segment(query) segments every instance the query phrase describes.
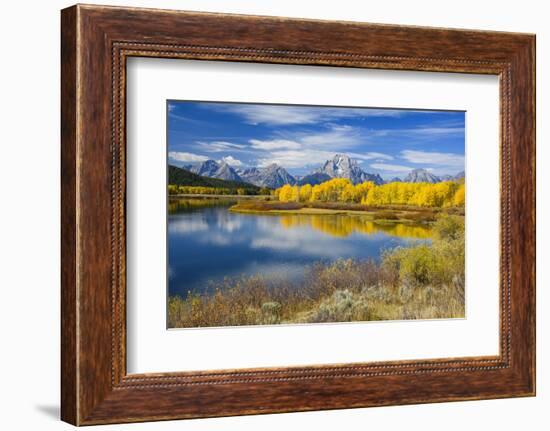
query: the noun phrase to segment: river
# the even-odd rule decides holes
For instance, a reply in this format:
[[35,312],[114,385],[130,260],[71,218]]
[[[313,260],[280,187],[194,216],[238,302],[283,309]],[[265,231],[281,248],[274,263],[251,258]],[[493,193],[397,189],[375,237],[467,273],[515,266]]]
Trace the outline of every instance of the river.
[[422,225],[394,224],[382,225],[374,223],[361,216],[340,214],[302,215],[290,214],[286,215],[241,214],[228,211],[235,201],[219,199],[181,199],[170,201],[168,220],[168,266],[169,294],[186,296],[188,291],[199,293],[209,293],[209,284],[230,277],[257,275],[268,277],[299,279],[304,273],[304,266],[318,262],[331,262],[340,258],[371,259],[379,260],[384,250],[421,241],[430,241],[431,229]]

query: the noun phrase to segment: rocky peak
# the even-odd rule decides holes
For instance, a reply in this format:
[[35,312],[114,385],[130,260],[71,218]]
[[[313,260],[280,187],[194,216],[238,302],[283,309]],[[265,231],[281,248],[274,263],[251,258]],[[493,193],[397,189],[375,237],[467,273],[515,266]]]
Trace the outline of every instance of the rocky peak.
[[195,166],[191,169],[191,172],[203,176],[212,177],[214,173],[218,170],[220,166],[219,165],[216,161],[212,160],[207,160]]
[[361,183],[367,181],[372,181],[378,184],[383,184],[384,182],[382,178],[378,175],[364,172],[359,166],[356,160],[349,157],[349,156],[342,154],[336,154],[331,160],[327,160],[322,167],[315,172],[325,174],[332,178],[347,178],[354,184]]
[[425,169],[414,169],[405,177],[404,182],[417,183],[425,182],[426,183],[437,183],[441,181],[440,178]]

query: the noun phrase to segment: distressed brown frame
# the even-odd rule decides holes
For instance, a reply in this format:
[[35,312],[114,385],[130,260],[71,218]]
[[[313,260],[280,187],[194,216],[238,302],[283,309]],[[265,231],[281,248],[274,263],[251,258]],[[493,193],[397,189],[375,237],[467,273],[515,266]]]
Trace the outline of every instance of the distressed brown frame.
[[[535,395],[535,35],[262,17],[79,5],[62,10],[61,46],[62,50],[62,151],[62,232],[61,419],[76,425],[360,407]],[[282,368],[127,375],[125,362],[125,66],[128,56],[138,56],[271,63],[492,74],[500,76],[501,136],[501,341],[499,356]]]

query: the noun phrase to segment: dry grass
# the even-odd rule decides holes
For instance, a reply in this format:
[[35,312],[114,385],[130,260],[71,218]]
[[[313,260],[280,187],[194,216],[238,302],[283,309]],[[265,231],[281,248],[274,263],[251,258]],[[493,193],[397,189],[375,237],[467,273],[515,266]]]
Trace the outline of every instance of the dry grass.
[[205,296],[189,294],[187,298],[173,297],[169,298],[169,327],[200,327],[303,323],[449,318],[464,318],[464,289],[463,278],[455,277],[451,283],[436,285],[424,285],[412,283],[394,282],[392,272],[370,261],[341,260],[329,265],[317,264],[309,268],[305,281],[298,285],[282,280],[268,280],[260,276],[226,279],[213,295]]

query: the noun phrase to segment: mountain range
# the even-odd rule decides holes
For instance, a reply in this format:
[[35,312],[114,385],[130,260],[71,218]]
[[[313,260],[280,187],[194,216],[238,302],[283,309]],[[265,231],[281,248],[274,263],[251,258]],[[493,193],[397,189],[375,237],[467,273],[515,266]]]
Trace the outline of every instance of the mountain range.
[[274,163],[273,163],[264,168],[249,168],[239,172],[242,180],[258,186],[272,188],[277,188],[287,184],[294,185],[298,181],[282,167]]
[[244,183],[241,181],[230,181],[198,175],[190,171],[188,167],[182,168],[170,165],[168,167],[168,184],[174,185],[207,187],[226,188],[226,189],[235,190],[243,188],[252,195],[259,192],[260,188],[251,184]]
[[[295,177],[290,174],[282,167],[275,163],[262,167],[234,168],[224,161],[207,160],[198,164],[182,166],[183,168],[199,176],[235,182],[248,183],[259,187],[278,188],[286,184],[295,185],[303,185],[307,184],[316,185],[334,178],[347,178],[354,184],[371,181],[378,185],[386,183],[380,175],[366,172],[359,166],[357,161],[344,154],[337,154],[331,159],[326,161],[321,167],[302,177]],[[417,183],[421,182],[434,183],[457,180],[464,178],[464,171],[454,176],[446,175],[439,177],[424,169],[414,169],[402,180],[396,177],[387,182],[404,182]]]
[[353,159],[346,155],[340,154],[336,154],[332,160],[327,160],[321,168],[316,171],[316,173],[325,174],[332,178],[347,178],[354,184],[361,183],[367,181],[372,181],[378,185],[385,183],[379,174],[374,174],[368,173],[362,170],[355,159]]

